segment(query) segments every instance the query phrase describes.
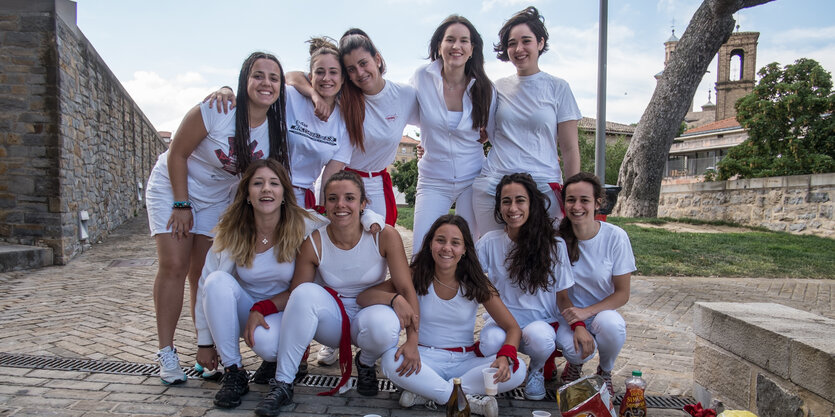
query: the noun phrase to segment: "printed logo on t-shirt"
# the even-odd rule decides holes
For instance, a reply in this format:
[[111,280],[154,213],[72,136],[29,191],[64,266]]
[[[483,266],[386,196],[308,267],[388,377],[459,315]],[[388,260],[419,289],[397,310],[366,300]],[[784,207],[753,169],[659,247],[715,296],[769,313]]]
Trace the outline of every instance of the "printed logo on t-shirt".
[[398,117],[399,116],[395,113],[396,114],[391,114],[386,116],[385,119],[386,120],[390,122],[391,122],[395,121]]
[[[234,143],[235,137],[228,137],[229,147],[229,154],[227,155],[223,150],[219,148],[214,151],[219,161],[221,162],[223,170],[233,175],[237,175],[237,156],[236,158]],[[250,144],[251,160],[264,158],[264,154],[262,150],[254,151],[257,148],[258,144],[257,140],[252,140]]]
[[336,146],[337,144],[337,138],[334,136],[326,136],[309,130],[308,125],[303,121],[297,119],[290,127],[290,131],[299,135],[320,143],[329,144],[327,145]]

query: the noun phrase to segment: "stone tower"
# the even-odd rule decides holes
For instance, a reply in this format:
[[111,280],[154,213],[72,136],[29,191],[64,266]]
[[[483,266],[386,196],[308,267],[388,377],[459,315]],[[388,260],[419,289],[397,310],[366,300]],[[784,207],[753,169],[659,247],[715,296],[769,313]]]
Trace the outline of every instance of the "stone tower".
[[[738,99],[750,93],[755,85],[756,61],[757,44],[759,32],[733,32],[726,43],[722,45],[718,53],[718,61],[716,89],[716,110],[715,121],[735,117],[736,113],[734,105]],[[733,61],[738,62],[738,66],[731,67]]]

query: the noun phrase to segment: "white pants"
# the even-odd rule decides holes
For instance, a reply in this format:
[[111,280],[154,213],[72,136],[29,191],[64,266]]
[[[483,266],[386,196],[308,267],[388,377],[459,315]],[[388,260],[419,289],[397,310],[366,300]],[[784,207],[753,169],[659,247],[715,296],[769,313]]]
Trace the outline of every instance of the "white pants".
[[472,186],[473,180],[455,182],[423,177],[419,177],[416,189],[416,198],[414,210],[413,241],[413,256],[420,250],[425,235],[437,218],[448,213],[454,202],[456,206],[456,213],[462,217],[468,222],[474,241],[479,237],[476,227],[475,216],[473,209]]
[[[324,345],[338,348],[342,329],[342,316],[336,300],[320,285],[313,283],[304,283],[293,289],[284,312],[285,318],[282,322],[282,332],[278,342],[278,359],[276,379],[288,383],[292,383],[303,354],[313,339]],[[400,332],[400,323],[393,309],[384,305],[375,305],[360,309],[353,298],[341,298],[350,322],[351,341],[362,350],[359,359],[360,364],[372,366],[385,351],[397,346]]]
[[[496,221],[494,214],[496,204],[495,199],[496,185],[497,181],[487,176],[481,175],[473,181],[473,207],[478,233],[482,236],[490,231],[503,229],[504,225]],[[549,217],[558,221],[563,217],[559,202],[556,195],[553,191],[543,192],[550,201],[550,204],[548,209]],[[550,188],[547,184],[538,184],[538,188],[543,189],[547,186],[550,190]]]
[[381,176],[377,176],[375,177],[362,177],[362,178],[368,201],[366,208],[371,210],[380,215],[385,219],[387,215],[386,205],[384,191],[383,181]]
[[[224,366],[236,365],[242,368],[242,360],[239,342],[248,320],[250,309],[254,303],[262,300],[256,300],[240,286],[236,279],[231,274],[221,271],[216,271],[209,274],[203,284],[204,290],[203,304],[207,322],[219,355]],[[259,326],[253,334],[254,342],[252,349],[258,356],[268,361],[275,361],[282,316],[282,312],[264,317],[270,328],[266,329]]]
[[[452,379],[460,377],[463,391],[467,394],[485,394],[484,380],[482,374],[482,369],[489,367],[496,358],[495,354],[482,357],[477,357],[474,352],[454,352],[428,347],[418,346],[421,360],[421,371],[407,377],[401,376],[395,371],[402,361],[403,357],[395,362],[394,356],[397,349],[391,349],[384,353],[381,360],[381,368],[386,377],[399,387],[434,401],[439,404],[443,404],[447,402],[452,392],[453,386]],[[513,372],[509,380],[498,384],[498,393],[509,391],[523,384],[526,374],[526,367],[522,361],[517,371]]]
[[[626,336],[626,324],[621,315],[616,310],[604,310],[589,319],[585,320],[586,328],[594,337],[599,355],[600,367],[605,371],[612,371],[614,363],[625,342]],[[557,331],[557,343],[561,348],[565,359],[572,364],[584,363],[593,357],[594,353],[583,359],[580,352],[575,351],[573,340],[573,331],[561,316],[560,325]]]
[[[519,348],[519,352],[526,354],[530,357],[530,363],[529,368],[532,371],[537,371],[543,368],[547,360],[556,348],[556,334],[552,326],[544,321],[534,321],[522,328],[522,335]],[[494,355],[501,347],[504,343],[507,333],[490,318],[485,324],[480,334],[480,349],[483,354],[488,355]]]

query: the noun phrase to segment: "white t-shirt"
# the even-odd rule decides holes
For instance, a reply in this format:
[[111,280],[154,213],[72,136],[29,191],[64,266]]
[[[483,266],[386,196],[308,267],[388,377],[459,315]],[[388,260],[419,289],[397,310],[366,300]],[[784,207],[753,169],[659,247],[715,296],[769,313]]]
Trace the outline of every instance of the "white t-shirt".
[[556,143],[558,124],[565,121],[581,119],[581,114],[567,82],[544,72],[539,72],[529,76],[514,75],[500,79],[495,84],[498,95],[495,135],[490,138],[492,147],[483,166],[482,175],[497,177],[518,172],[529,172],[537,183],[547,183],[562,182]]
[[418,297],[420,312],[419,344],[439,348],[462,347],[471,346],[474,342],[474,331],[477,311],[479,302],[473,300],[469,300],[463,296],[461,288],[451,300],[444,300],[437,296],[433,283],[429,286],[427,294]]
[[275,258],[274,248],[255,255],[251,269],[240,265],[236,265],[236,269],[238,277],[238,281],[244,291],[245,291],[255,300],[264,300],[289,289],[295,267],[295,261],[280,263]]
[[[463,111],[453,115],[448,112],[444,96],[441,73],[442,63],[440,59],[417,69],[410,82],[417,90],[420,114],[421,144],[425,150],[424,156],[418,163],[419,175],[423,177],[453,181],[464,181],[473,179],[481,172],[484,155],[482,144],[478,142],[480,135],[479,131],[472,128],[473,121],[472,116],[473,104],[470,95],[474,80],[470,80],[466,92],[463,97]],[[493,89],[487,129],[488,135],[491,139],[494,133],[495,113],[497,102],[496,90]],[[458,120],[453,122],[453,116]]]
[[322,169],[329,161],[334,160],[348,164],[351,158],[352,148],[344,121],[337,106],[326,123],[315,116],[313,104],[311,100],[303,96],[292,86],[287,85],[286,90],[286,114],[288,150],[290,158],[292,182],[294,186],[306,189],[312,189],[314,183],[321,173]]
[[[203,121],[208,134],[196,147],[187,160],[188,178],[188,198],[197,209],[214,204],[230,201],[231,195],[238,183],[239,177],[236,173],[236,159],[233,148],[235,129],[235,113],[234,109],[225,114],[209,107],[207,103],[201,103],[200,108]],[[253,160],[269,157],[269,133],[268,122],[264,122],[260,126],[250,129],[251,156]],[[167,163],[168,149],[158,159],[154,170],[170,183]]]
[[573,304],[577,307],[586,307],[597,303],[615,292],[612,277],[634,272],[636,268],[634,256],[628,236],[624,230],[617,226],[604,222],[600,222],[600,229],[592,239],[579,241],[579,249],[580,255],[578,261],[574,263],[573,268],[575,284],[569,291],[569,295]]
[[366,172],[377,172],[383,170],[394,161],[406,124],[417,122],[417,103],[415,89],[410,86],[386,80],[384,88],[377,95],[365,95],[365,117],[363,125],[365,153],[355,147],[351,157],[349,167],[356,170]]
[[575,284],[574,276],[569,260],[565,243],[561,238],[557,238],[557,263],[554,267],[555,282],[548,291],[538,290],[533,294],[529,292],[524,292],[510,280],[506,266],[506,260],[510,251],[515,245],[504,230],[495,230],[487,233],[479,239],[476,245],[476,250],[481,263],[490,280],[499,292],[501,298],[520,326],[524,327],[534,321],[541,320],[549,323],[557,321],[559,314],[559,309],[556,303],[556,293],[570,287]]

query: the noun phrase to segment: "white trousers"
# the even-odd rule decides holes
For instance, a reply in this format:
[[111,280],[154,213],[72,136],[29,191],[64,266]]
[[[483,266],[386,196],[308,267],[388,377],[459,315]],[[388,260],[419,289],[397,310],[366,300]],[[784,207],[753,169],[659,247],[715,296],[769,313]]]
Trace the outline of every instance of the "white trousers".
[[[405,377],[401,376],[395,371],[404,358],[395,361],[394,356],[397,349],[391,349],[384,353],[381,360],[381,368],[386,377],[402,389],[412,392],[434,401],[439,404],[443,404],[447,402],[452,392],[453,386],[452,378],[461,378],[463,392],[467,394],[485,394],[484,380],[482,374],[482,369],[489,367],[496,358],[495,354],[482,357],[477,357],[474,352],[453,352],[441,349],[418,346],[421,360],[421,372]],[[526,376],[526,367],[522,361],[517,371],[513,372],[509,380],[498,384],[498,393],[509,391],[517,387],[523,383]]]
[[[494,215],[495,204],[495,180],[483,175],[476,178],[473,183],[473,207],[478,233],[482,236],[490,231],[503,229],[504,225],[497,222]],[[544,193],[550,201],[548,212],[550,218],[555,219],[559,221],[563,216],[556,194],[552,191]],[[544,188],[548,184],[538,184],[539,188]]]
[[[252,304],[262,300],[256,300],[240,286],[236,279],[231,274],[221,271],[216,271],[209,274],[204,281],[204,293],[203,304],[207,322],[215,345],[224,366],[236,365],[242,368],[242,360],[239,341],[243,334]],[[258,327],[253,334],[254,342],[252,349],[258,356],[268,361],[275,361],[283,312],[264,317],[270,328]]]
[[[585,320],[586,328],[593,336],[596,342],[596,346],[599,356],[600,367],[605,371],[612,371],[614,363],[625,342],[626,336],[626,325],[622,316],[616,310],[605,310]],[[561,348],[565,359],[572,364],[584,363],[593,357],[594,353],[583,359],[580,352],[575,351],[573,340],[573,331],[561,316],[560,325],[557,332],[557,343]]]
[[[537,371],[543,368],[547,360],[556,348],[556,333],[551,325],[543,321],[535,321],[530,323],[522,329],[522,335],[519,348],[519,352],[526,354],[530,357],[529,369],[532,371]],[[485,324],[480,334],[480,349],[484,355],[495,355],[504,343],[507,333],[490,318]]]
[[462,216],[468,223],[475,242],[479,235],[476,228],[475,215],[473,209],[472,186],[473,180],[455,182],[423,177],[419,177],[416,189],[416,198],[414,211],[413,238],[413,256],[420,250],[425,235],[437,218],[448,213],[454,202],[456,206],[456,214]]
[[387,213],[384,192],[383,180],[381,176],[374,177],[362,177],[367,199],[369,201],[366,208],[371,210],[381,215],[385,221]]
[[[342,316],[336,300],[320,285],[313,283],[304,283],[293,289],[284,312],[281,336],[278,341],[278,350],[276,379],[288,383],[292,383],[302,357],[310,342],[314,339],[323,345],[338,348],[342,329]],[[362,350],[359,359],[360,364],[372,366],[385,351],[397,346],[400,330],[400,323],[393,309],[385,305],[375,305],[360,309],[353,298],[341,298],[350,322],[351,341]]]

